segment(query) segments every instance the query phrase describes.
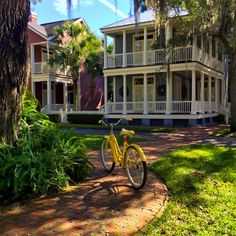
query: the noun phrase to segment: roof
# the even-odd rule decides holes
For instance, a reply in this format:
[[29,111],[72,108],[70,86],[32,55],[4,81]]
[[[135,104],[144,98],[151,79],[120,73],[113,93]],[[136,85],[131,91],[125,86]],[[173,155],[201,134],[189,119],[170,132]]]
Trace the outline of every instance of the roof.
[[[122,26],[125,26],[135,24],[135,16],[132,16],[125,19],[119,21],[112,24],[110,24],[101,28],[101,30],[111,28]],[[155,11],[152,9],[150,9],[142,13],[140,13],[139,18],[139,23],[144,23],[154,21],[155,17]]]
[[28,22],[28,24],[29,28],[30,28],[44,38],[48,38],[48,36],[47,32],[44,27],[40,26],[42,25],[37,25],[30,22]]
[[[131,25],[135,24],[135,16],[132,16],[127,18],[116,22],[108,25],[101,28],[101,30],[105,30],[106,29],[118,27]],[[138,22],[141,23],[153,22],[155,19],[156,12],[154,9],[150,9],[144,12],[139,14],[139,17]],[[170,10],[168,14],[168,16],[172,18],[173,17],[177,16],[176,12],[174,10]],[[183,16],[188,14],[187,12],[183,10],[184,11],[179,12],[179,16]]]
[[46,31],[48,36],[51,36],[52,34],[53,29],[54,27],[58,27],[65,23],[67,21],[72,21],[74,22],[82,18],[80,16],[79,18],[75,18],[70,20],[64,20],[52,22],[41,24],[41,26],[45,28]]
[[80,19],[82,19],[81,17],[70,20],[65,20],[52,22],[46,23],[40,25],[29,22],[28,23],[29,28],[36,32],[37,33],[44,38],[48,39],[52,35],[52,31],[54,27],[60,26],[67,21],[72,21],[74,22]]

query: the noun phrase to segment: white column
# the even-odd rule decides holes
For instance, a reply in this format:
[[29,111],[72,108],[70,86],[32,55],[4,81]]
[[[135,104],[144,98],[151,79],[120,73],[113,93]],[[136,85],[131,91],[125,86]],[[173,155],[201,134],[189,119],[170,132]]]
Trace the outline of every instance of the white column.
[[47,84],[47,100],[48,110],[50,113],[51,109],[51,83],[50,79],[48,79]]
[[204,113],[204,73],[201,72],[201,89],[200,93],[201,107],[201,113]]
[[167,72],[166,89],[166,113],[167,115],[171,114],[172,106],[172,81],[173,73],[171,72],[169,72],[169,76],[168,78],[168,74]]
[[215,109],[216,113],[218,110],[218,102],[219,104],[218,96],[219,98],[218,91],[218,79],[216,76],[215,81],[215,107],[216,105]]
[[224,106],[225,106],[224,103],[225,87],[225,80],[223,79],[221,79],[221,105]]
[[212,95],[212,91],[211,93],[212,89],[212,82],[211,75],[208,75],[208,96],[209,110],[210,114],[212,111],[212,105],[211,107],[212,103],[211,99]]
[[144,43],[143,58],[143,65],[147,65],[147,29],[145,26],[144,31]]
[[35,72],[35,50],[34,45],[31,44],[31,74],[32,76]]
[[104,113],[107,114],[108,114],[107,97],[107,84],[108,80],[107,76],[104,76]]
[[65,111],[68,111],[68,87],[67,83],[63,83],[63,95],[64,105]]
[[108,34],[104,33],[104,69],[108,68],[107,67],[107,35]]
[[127,86],[126,79],[127,79],[126,75],[123,75],[123,114],[126,114],[127,112]]
[[144,77],[144,82],[143,80],[144,84],[144,110],[143,114],[146,114],[144,115],[148,114],[148,108],[147,93],[147,75],[145,72]]
[[47,59],[49,62],[50,56],[49,50],[50,52],[49,46],[49,42],[47,42]]
[[124,29],[123,34],[123,67],[126,67],[126,32]]
[[191,114],[196,114],[196,72],[194,69],[192,72],[192,97],[191,95],[192,99],[191,110]]

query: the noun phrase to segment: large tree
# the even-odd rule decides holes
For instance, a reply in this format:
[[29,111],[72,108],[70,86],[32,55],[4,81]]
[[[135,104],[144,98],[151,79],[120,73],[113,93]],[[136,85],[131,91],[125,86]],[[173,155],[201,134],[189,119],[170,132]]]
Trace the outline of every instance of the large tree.
[[0,137],[9,143],[14,143],[17,137],[18,126],[20,118],[21,100],[22,91],[26,83],[27,73],[27,41],[26,32],[29,14],[30,14],[30,0],[0,0],[0,66]]
[[[170,10],[175,11],[176,16],[173,20],[178,21],[179,28],[186,30],[186,25],[191,25],[193,32],[204,32],[211,36],[220,40],[222,44],[224,49],[224,53],[229,56],[229,77],[231,104],[231,127],[230,125],[231,132],[236,132],[236,62],[236,0],[134,0],[134,6],[135,14],[138,15],[139,9],[142,4],[146,4],[148,6],[152,6],[156,11],[156,22],[157,26],[160,26],[170,19],[168,14]],[[182,15],[183,11],[188,12],[188,17],[186,17],[188,24],[184,21]]]
[[92,77],[90,86],[91,90],[90,93],[93,98],[94,90],[94,81],[96,77],[101,71],[101,61],[100,59],[102,55],[103,49],[101,41],[93,34],[83,25],[69,21],[58,27],[53,28],[53,36],[55,39],[55,44],[53,52],[54,56],[50,61],[50,66],[59,66],[61,70],[65,70],[69,64],[69,70],[71,74],[73,82],[74,100],[75,110],[77,107],[78,100],[77,93],[77,82],[80,74],[80,70],[81,66],[85,66],[88,72]]

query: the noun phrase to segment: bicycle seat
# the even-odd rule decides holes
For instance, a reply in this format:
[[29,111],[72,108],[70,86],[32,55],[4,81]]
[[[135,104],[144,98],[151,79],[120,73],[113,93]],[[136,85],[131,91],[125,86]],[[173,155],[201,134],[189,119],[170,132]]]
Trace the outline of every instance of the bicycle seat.
[[131,136],[135,134],[136,133],[132,130],[127,130],[123,128],[120,132],[120,135],[124,135]]

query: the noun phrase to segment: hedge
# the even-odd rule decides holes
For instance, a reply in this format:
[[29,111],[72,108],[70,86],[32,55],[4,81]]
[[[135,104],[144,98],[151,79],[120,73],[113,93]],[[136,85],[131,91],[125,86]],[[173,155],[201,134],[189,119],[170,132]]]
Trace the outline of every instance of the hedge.
[[61,119],[60,114],[48,114],[49,120],[55,123],[60,123],[61,121]]
[[98,124],[98,121],[102,119],[103,119],[103,115],[101,114],[68,114],[67,117],[68,122],[74,124]]

